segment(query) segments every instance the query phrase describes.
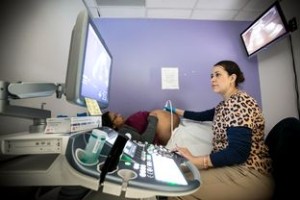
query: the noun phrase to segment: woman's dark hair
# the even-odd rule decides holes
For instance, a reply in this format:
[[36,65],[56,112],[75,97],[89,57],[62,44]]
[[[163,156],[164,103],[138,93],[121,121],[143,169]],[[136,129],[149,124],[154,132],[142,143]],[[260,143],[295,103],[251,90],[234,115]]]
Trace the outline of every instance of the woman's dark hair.
[[102,126],[106,126],[112,128],[113,127],[113,123],[109,115],[109,111],[108,111],[104,113],[103,112],[102,119]]
[[219,62],[214,65],[215,66],[219,65],[223,67],[226,72],[230,75],[235,74],[237,77],[235,83],[236,88],[240,83],[244,82],[245,80],[243,73],[240,69],[240,68],[234,61],[228,60],[224,60]]

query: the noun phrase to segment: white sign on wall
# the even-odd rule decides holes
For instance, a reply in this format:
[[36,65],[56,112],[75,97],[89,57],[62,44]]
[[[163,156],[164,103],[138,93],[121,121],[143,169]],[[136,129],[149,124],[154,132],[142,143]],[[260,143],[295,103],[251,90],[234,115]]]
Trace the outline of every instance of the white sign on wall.
[[179,89],[179,69],[174,67],[170,67],[166,68],[161,68],[161,86],[163,90],[170,89]]

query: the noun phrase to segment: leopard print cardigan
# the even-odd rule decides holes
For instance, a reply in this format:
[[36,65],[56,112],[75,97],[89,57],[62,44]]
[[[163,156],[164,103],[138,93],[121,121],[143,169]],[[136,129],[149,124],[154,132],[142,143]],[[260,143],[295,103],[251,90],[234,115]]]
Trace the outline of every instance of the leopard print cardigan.
[[250,169],[254,169],[264,174],[269,174],[271,171],[271,159],[268,153],[268,148],[264,142],[264,133],[265,123],[263,115],[255,99],[250,96],[245,92],[239,91],[226,100],[221,102],[216,108],[213,123],[213,130],[214,134],[213,143],[213,152],[217,152],[224,149],[228,146],[227,135],[226,131],[228,127],[242,126],[250,128],[252,131],[252,141],[250,154],[247,160],[244,165]]

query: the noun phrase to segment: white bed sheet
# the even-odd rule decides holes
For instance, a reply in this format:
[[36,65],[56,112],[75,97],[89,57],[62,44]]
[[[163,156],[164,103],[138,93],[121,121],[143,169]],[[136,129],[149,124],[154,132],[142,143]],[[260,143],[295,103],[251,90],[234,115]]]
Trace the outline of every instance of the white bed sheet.
[[212,122],[210,121],[201,122],[189,120],[187,119],[181,119],[180,125],[174,130],[171,137],[166,146],[166,148],[171,149],[175,149],[176,145],[182,147],[187,147],[191,152],[194,156],[206,155],[210,153],[212,149],[212,139],[213,135],[212,128]]

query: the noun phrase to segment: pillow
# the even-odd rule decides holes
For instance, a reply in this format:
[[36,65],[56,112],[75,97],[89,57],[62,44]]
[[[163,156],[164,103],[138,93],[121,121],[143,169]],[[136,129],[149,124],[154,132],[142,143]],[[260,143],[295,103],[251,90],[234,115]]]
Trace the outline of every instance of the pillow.
[[212,149],[212,140],[213,136],[212,127],[212,122],[210,121],[201,122],[189,120],[187,119],[181,119],[180,125],[174,130],[171,137],[166,146],[166,148],[171,150],[175,148],[177,144],[177,146],[184,147],[188,148],[193,155],[198,156],[210,154],[210,153]]

